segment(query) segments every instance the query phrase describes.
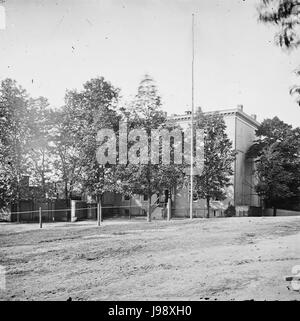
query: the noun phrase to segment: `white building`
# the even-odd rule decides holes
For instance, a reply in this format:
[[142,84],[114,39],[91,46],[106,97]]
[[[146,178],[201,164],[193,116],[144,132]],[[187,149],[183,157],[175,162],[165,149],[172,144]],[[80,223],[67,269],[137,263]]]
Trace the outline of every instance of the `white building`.
[[[258,127],[259,123],[256,119],[256,115],[248,115],[243,110],[243,106],[239,105],[237,108],[233,109],[213,111],[223,115],[225,123],[227,127],[227,134],[233,145],[233,149],[237,151],[236,159],[233,165],[234,170],[234,174],[232,178],[232,185],[227,190],[227,198],[222,201],[212,201],[210,216],[223,216],[226,209],[230,203],[235,206],[237,211],[237,215],[246,215],[250,206],[256,207],[260,205],[260,201],[255,191],[254,165],[253,160],[246,159],[245,155],[248,149],[253,143],[255,139],[255,131]],[[110,193],[106,193],[103,200],[104,212],[104,217],[110,215],[119,216],[142,215],[146,215],[147,206],[148,200],[146,195],[136,195],[132,198]],[[178,190],[175,187],[172,193],[172,217],[189,217],[189,196],[188,189]],[[155,218],[161,218],[161,216],[166,216],[165,203],[165,192],[160,195],[153,195],[150,203],[154,203],[152,216]],[[206,216],[206,204],[205,200],[194,200],[194,210],[193,215],[196,217],[202,217]],[[182,115],[171,115],[169,118],[174,120],[180,124],[183,129],[191,123],[191,115],[189,111]]]
[[[232,178],[232,185],[227,190],[227,199],[221,202],[212,202],[212,207],[211,216],[223,215],[223,211],[227,208],[229,203],[235,206],[238,212],[246,211],[251,206],[259,206],[260,200],[254,189],[255,182],[254,171],[254,165],[253,161],[245,157],[247,151],[255,139],[255,131],[258,127],[259,123],[256,119],[256,115],[249,115],[244,112],[241,104],[236,109],[218,110],[210,113],[216,112],[222,114],[227,128],[227,134],[233,145],[233,149],[237,151],[236,159],[233,165],[234,170],[234,174]],[[173,211],[175,216],[189,216],[189,204],[188,189],[181,191],[176,191],[173,200]],[[182,127],[186,127],[191,121],[191,116],[189,111],[184,115],[171,115],[170,118],[176,120]],[[206,205],[204,200],[198,200],[194,202],[194,216],[205,216]]]

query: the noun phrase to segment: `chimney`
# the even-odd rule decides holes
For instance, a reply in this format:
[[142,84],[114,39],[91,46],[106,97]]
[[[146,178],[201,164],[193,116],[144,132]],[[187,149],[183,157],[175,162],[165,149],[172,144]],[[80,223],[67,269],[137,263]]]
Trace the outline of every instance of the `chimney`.
[[244,111],[243,110],[243,106],[244,105],[240,104],[238,105],[237,106],[238,110]]
[[255,114],[251,114],[251,117],[255,120],[257,120],[257,115]]

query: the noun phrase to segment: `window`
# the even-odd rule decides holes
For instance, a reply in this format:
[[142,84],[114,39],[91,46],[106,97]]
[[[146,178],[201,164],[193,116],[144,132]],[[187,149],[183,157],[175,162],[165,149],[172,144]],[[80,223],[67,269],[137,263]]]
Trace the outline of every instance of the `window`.
[[130,196],[129,195],[125,195],[124,198],[125,202],[126,201],[130,200]]
[[148,201],[148,195],[145,194],[143,197],[144,202],[145,201]]

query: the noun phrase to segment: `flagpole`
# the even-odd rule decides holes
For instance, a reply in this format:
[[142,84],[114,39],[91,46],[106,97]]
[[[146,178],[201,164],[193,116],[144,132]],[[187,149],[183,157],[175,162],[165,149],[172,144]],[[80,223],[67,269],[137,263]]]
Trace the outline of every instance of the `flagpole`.
[[192,94],[191,115],[191,154],[190,175],[190,219],[194,218],[193,217],[193,173],[194,153],[194,144],[193,140],[194,128],[194,14],[192,14]]

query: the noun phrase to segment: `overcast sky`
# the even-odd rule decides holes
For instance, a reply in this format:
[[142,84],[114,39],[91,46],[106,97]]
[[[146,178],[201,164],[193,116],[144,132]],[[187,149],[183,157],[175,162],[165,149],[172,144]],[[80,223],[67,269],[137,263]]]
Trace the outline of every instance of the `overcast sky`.
[[300,63],[300,51],[289,54],[283,52],[273,44],[275,29],[258,23],[256,8],[257,0],[84,0],[7,0],[4,4],[6,15],[6,25],[0,22],[0,78],[13,77],[33,96],[46,96],[53,107],[63,105],[65,89],[82,88],[83,83],[92,77],[103,76],[120,89],[125,100],[135,94],[140,80],[145,73],[149,73],[156,82],[164,103],[163,108],[170,113],[182,113],[191,106],[191,16],[195,12],[195,103],[205,111],[219,109],[235,108],[239,104],[243,104],[245,111],[249,114],[257,113],[259,120],[277,115],[283,120],[296,126],[300,126],[300,109],[289,95],[289,88],[300,80],[294,76],[293,71]]

